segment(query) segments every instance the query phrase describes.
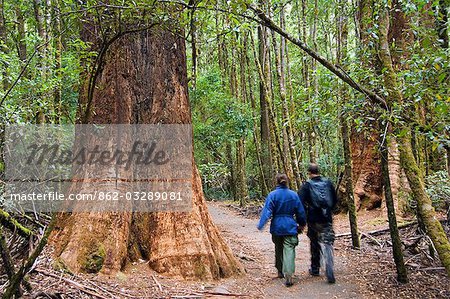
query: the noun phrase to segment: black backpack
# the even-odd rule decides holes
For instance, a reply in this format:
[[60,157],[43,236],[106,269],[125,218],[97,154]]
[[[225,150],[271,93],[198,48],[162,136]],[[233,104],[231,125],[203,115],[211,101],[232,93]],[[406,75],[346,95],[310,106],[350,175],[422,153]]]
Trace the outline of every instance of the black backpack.
[[333,205],[332,200],[333,196],[331,188],[331,184],[329,183],[328,179],[320,178],[320,180],[314,179],[316,180],[307,180],[310,186],[310,190],[311,204],[315,209],[320,209],[324,217],[328,217],[331,211],[332,205]]

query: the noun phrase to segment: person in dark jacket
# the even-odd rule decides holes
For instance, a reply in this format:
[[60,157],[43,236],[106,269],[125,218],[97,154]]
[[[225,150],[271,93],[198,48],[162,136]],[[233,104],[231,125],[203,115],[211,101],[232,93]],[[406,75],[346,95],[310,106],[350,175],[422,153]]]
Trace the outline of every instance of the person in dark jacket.
[[319,173],[319,166],[313,163],[309,165],[308,172],[310,179],[304,183],[298,193],[301,200],[307,211],[307,216],[308,230],[307,235],[310,239],[311,267],[308,272],[314,276],[319,276],[320,270],[320,264],[321,254],[323,255],[325,263],[326,273],[327,279],[329,283],[335,283],[334,270],[333,245],[335,237],[332,222],[332,213],[338,201],[335,189],[333,185],[329,179],[321,177]]
[[285,173],[276,175],[277,187],[267,196],[260,220],[257,226],[258,230],[262,230],[269,219],[271,219],[270,232],[272,235],[272,240],[275,245],[275,265],[278,271],[278,278],[286,278],[285,285],[289,287],[293,285],[292,278],[295,268],[295,248],[298,244],[298,232],[301,232],[306,224],[305,212],[302,204],[296,192],[293,191],[288,188],[288,178]]

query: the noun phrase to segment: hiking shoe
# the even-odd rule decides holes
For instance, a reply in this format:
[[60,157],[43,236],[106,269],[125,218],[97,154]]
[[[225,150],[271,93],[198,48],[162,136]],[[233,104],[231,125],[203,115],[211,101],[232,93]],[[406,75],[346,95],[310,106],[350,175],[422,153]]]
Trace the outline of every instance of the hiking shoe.
[[335,279],[334,274],[332,277],[328,277],[327,280],[329,284],[334,284],[336,282]]
[[319,270],[314,270],[310,268],[309,270],[309,274],[313,276],[320,276]]
[[293,275],[287,274],[285,276],[286,282],[285,280],[285,285],[286,287],[290,287],[293,286],[293,281],[292,276]]
[[278,272],[277,278],[284,278],[284,276],[282,272]]

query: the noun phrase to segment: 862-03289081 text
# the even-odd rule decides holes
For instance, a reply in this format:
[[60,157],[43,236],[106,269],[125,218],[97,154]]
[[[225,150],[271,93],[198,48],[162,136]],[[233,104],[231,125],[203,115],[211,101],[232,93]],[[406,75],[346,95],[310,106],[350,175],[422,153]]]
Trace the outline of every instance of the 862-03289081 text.
[[58,192],[36,193],[35,192],[29,193],[18,193],[10,194],[10,199],[17,201],[62,201],[66,200],[71,201],[116,201],[120,200],[137,201],[182,201],[181,192],[159,191],[151,191],[147,192],[141,191],[130,191],[126,192],[110,191],[95,191],[88,193],[74,193],[66,194]]

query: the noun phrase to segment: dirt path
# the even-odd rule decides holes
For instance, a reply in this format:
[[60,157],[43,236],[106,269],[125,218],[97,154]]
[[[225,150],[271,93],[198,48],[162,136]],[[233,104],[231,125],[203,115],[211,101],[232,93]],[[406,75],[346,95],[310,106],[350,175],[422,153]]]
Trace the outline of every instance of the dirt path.
[[[346,276],[345,265],[337,257],[335,262],[336,266],[335,273],[337,281],[334,285],[328,284],[324,276],[318,277],[313,277],[308,274],[309,260],[309,246],[307,237],[303,234],[299,236],[299,246],[297,247],[296,266],[295,285],[290,288],[286,288],[283,284],[283,280],[274,278],[277,274],[274,265],[274,248],[267,225],[263,232],[259,232],[256,228],[257,220],[246,218],[238,215],[222,205],[215,203],[210,203],[208,207],[213,220],[223,233],[228,242],[237,242],[249,252],[254,259],[254,263],[259,263],[258,267],[246,267],[248,279],[258,282],[261,292],[265,298],[361,298],[355,285],[344,283],[339,279]],[[238,246],[232,246],[234,253],[244,259],[247,257],[241,252],[236,252]]]

